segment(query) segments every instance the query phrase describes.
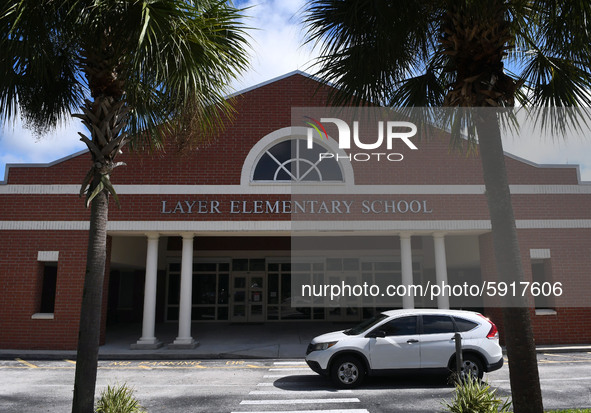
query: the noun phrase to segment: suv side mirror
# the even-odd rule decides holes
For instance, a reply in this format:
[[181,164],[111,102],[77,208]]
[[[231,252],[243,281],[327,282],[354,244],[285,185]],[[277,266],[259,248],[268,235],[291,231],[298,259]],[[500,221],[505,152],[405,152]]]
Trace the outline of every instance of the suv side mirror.
[[366,335],[366,338],[382,338],[386,337],[386,331],[382,330],[374,330],[376,331],[372,331]]

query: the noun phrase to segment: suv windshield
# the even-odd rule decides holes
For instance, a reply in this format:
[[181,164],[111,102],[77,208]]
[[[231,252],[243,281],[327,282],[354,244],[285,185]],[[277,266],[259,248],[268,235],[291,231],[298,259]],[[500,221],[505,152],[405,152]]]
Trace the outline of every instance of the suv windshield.
[[378,315],[363,321],[356,326],[350,329],[343,332],[344,334],[349,335],[358,335],[363,333],[371,328],[388,317],[387,315],[383,314],[378,314]]

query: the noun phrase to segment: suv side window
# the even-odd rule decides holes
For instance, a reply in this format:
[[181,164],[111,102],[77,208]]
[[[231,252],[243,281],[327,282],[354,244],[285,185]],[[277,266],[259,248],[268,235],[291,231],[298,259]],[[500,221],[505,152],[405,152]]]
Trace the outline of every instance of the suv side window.
[[454,317],[454,320],[457,327],[458,332],[466,332],[471,330],[478,326],[478,324],[472,321],[456,317]]
[[431,334],[450,333],[454,333],[455,331],[453,320],[449,316],[439,315],[423,315],[422,318],[423,330],[423,334]]
[[382,330],[386,332],[386,336],[393,336],[412,335],[417,334],[417,316],[409,316],[405,317],[397,318],[386,323],[378,328],[378,330]]

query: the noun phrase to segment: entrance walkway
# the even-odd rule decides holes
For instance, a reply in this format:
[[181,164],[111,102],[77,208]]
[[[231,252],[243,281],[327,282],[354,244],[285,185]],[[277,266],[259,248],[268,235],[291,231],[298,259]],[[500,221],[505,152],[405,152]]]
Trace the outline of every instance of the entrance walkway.
[[[131,350],[129,345],[136,343],[141,334],[141,324],[123,324],[107,327],[106,344],[100,347],[99,358],[107,360],[126,359],[195,359],[218,358],[236,359],[243,358],[301,358],[305,357],[307,347],[312,338],[323,333],[350,328],[354,323],[312,322],[278,322],[280,323],[245,324],[192,323],[192,337],[200,343],[195,349],[181,350],[167,348],[167,344],[172,343],[178,334],[178,325],[174,323],[157,324],[155,330],[157,338],[164,343],[163,347],[153,350]],[[61,359],[73,359],[76,351],[34,350],[0,350],[0,358]]]
[[313,337],[324,333],[348,328],[356,323],[310,322],[287,322],[285,323],[236,324],[202,323],[192,323],[192,336],[200,344],[194,349],[186,350],[168,349],[167,344],[172,343],[177,335],[178,327],[176,323],[157,324],[155,329],[157,338],[165,344],[161,348],[154,350],[129,350],[130,344],[135,343],[141,334],[141,325],[124,325],[111,327],[108,331],[105,345],[100,347],[100,358],[114,358],[118,357],[131,358],[135,357],[190,358],[301,358],[305,356],[306,348]]

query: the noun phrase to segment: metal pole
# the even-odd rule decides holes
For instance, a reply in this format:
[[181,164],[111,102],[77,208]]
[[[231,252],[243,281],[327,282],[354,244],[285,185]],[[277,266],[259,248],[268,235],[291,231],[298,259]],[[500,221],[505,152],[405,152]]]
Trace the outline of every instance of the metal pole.
[[462,373],[463,365],[462,347],[461,340],[461,334],[457,332],[456,332],[454,336],[455,343],[456,361],[456,366],[457,380],[460,380],[463,376],[463,371]]

